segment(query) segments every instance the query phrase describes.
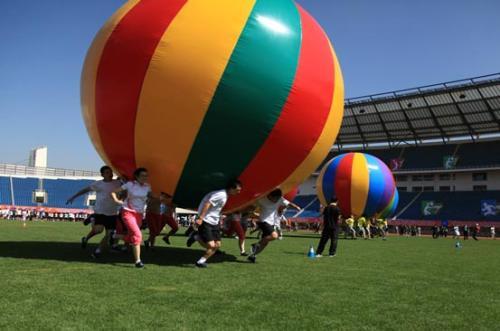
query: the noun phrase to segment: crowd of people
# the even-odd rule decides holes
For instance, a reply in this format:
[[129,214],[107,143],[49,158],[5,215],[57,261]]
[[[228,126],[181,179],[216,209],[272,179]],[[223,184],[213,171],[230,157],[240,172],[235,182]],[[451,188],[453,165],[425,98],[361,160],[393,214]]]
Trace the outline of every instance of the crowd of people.
[[79,212],[47,211],[42,208],[17,208],[8,207],[0,209],[0,218],[11,220],[34,221],[40,220],[53,221],[69,221],[73,222],[82,221],[88,217],[89,213]]
[[[167,224],[171,230],[162,237],[162,241],[170,245],[170,237],[178,231],[179,227],[172,196],[162,191],[157,196],[153,193],[148,182],[148,171],[144,168],[135,169],[133,180],[127,181],[113,178],[113,173],[111,167],[103,166],[101,170],[102,179],[77,192],[66,203],[71,204],[76,198],[91,191],[96,192],[96,201],[93,214],[84,222],[92,225],[89,233],[81,239],[82,248],[86,248],[89,240],[98,234],[105,232],[98,246],[90,255],[98,259],[105,250],[132,251],[135,267],[143,268],[144,264],[141,258],[141,247],[152,250],[156,244],[156,238],[161,235],[163,229]],[[207,262],[213,255],[221,252],[221,231],[230,236],[236,235],[241,255],[247,257],[249,262],[255,263],[257,258],[272,241],[281,238],[280,225],[287,220],[282,217],[286,208],[294,208],[300,211],[300,207],[285,199],[281,190],[277,188],[258,201],[254,205],[228,215],[223,216],[222,211],[229,197],[239,194],[244,185],[237,180],[230,180],[224,188],[206,194],[199,204],[197,215],[190,220],[186,245],[190,247],[197,241],[206,251],[195,263],[196,267],[204,268],[208,266]],[[260,231],[259,241],[251,245],[251,250],[247,253],[245,245],[246,229],[251,224]],[[141,230],[146,226],[149,230],[149,236],[144,241]]]

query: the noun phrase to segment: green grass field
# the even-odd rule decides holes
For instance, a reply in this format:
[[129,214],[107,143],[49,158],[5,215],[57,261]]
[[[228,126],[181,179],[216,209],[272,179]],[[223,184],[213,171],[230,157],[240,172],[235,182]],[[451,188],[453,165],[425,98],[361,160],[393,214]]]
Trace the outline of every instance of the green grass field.
[[[452,239],[391,237],[386,241],[340,240],[337,257],[309,260],[306,256],[309,244],[317,245],[318,238],[310,234],[288,236],[282,241],[273,242],[259,257],[257,264],[250,264],[238,255],[236,239],[223,239],[223,249],[227,254],[212,260],[208,269],[195,269],[192,264],[201,254],[200,247],[186,248],[184,236],[174,237],[170,248],[162,242],[155,252],[147,252],[142,256],[147,269],[134,269],[128,254],[109,253],[98,262],[88,257],[93,244],[85,251],[80,248],[79,239],[89,229],[81,224],[31,222],[24,229],[19,222],[0,220],[0,329],[106,329],[225,330],[328,330],[343,329],[366,330],[439,330],[498,330],[500,319],[500,241],[485,240],[465,242],[462,249],[457,250]],[[251,238],[248,245],[256,240]]]

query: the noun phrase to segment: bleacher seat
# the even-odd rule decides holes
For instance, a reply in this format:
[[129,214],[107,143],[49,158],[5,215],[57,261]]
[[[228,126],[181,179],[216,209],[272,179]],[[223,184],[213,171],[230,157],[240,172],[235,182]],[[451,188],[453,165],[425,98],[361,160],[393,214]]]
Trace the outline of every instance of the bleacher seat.
[[[52,207],[56,207],[61,208],[67,207],[66,204],[67,199],[75,193],[84,188],[90,185],[94,181],[90,180],[82,180],[60,179],[44,179],[43,181],[44,189],[47,193],[48,197],[48,205]],[[73,208],[87,208],[85,203],[86,199],[85,195],[76,199],[71,206]]]
[[11,195],[10,182],[9,177],[0,177],[0,204],[6,205],[10,205],[12,203],[11,199]]
[[[500,141],[492,141],[490,142],[439,145],[411,147],[402,147],[387,149],[356,150],[356,151],[370,154],[380,159],[388,165],[390,165],[390,160],[402,157],[404,160],[401,170],[413,170],[440,169],[444,168],[444,157],[454,155],[459,158],[455,168],[487,167],[500,166]],[[332,158],[340,154],[339,152],[330,152],[322,165]],[[350,151],[346,150],[341,153],[347,153]]]

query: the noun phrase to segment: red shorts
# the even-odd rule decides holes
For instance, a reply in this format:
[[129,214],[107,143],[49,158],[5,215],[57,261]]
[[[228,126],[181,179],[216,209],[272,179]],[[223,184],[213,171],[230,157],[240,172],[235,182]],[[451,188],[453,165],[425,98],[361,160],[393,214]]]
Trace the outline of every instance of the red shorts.
[[174,220],[172,216],[167,215],[163,215],[152,213],[147,213],[146,216],[150,236],[158,236],[161,232],[165,225],[168,224],[172,229],[175,233],[178,229],[178,223]]
[[231,220],[230,222],[229,220],[228,228],[226,232],[226,235],[230,236],[235,233],[236,233],[238,237],[240,240],[244,240],[246,237],[245,231],[243,229],[239,220]]

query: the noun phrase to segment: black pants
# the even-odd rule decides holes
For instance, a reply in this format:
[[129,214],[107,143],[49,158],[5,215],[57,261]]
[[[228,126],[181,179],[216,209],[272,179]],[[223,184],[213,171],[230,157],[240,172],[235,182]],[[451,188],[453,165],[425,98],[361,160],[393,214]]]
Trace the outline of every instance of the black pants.
[[338,238],[338,227],[333,227],[335,228],[324,228],[322,232],[321,238],[317,249],[317,254],[322,254],[326,244],[327,244],[328,240],[331,240],[329,254],[332,255],[336,254]]

